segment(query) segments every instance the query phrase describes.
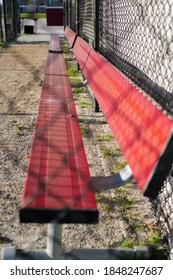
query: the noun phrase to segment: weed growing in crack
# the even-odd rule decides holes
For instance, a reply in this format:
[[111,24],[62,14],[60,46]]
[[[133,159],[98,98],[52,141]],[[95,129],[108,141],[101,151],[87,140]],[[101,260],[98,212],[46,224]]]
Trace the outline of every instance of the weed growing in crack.
[[114,139],[114,136],[112,134],[108,133],[104,135],[99,135],[97,139],[99,141],[108,141]]

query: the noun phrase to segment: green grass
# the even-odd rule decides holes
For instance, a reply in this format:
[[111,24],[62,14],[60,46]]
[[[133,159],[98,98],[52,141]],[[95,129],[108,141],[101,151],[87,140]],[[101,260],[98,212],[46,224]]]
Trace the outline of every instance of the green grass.
[[136,245],[140,245],[135,242],[137,241],[132,238],[128,238],[126,239],[121,241],[119,245],[121,248],[132,248]]
[[81,97],[78,92],[72,90],[73,97],[74,101],[78,101],[82,98]]
[[24,123],[19,123],[15,125],[16,134],[19,136],[24,135],[24,131],[23,133],[24,127]]
[[73,77],[72,79],[69,80],[74,81],[74,80],[74,76],[75,78],[77,74],[76,71],[76,66],[74,64],[67,62],[66,61],[66,66],[68,74],[68,75],[70,78]]
[[112,134],[108,133],[109,134],[101,135],[96,139],[99,141],[108,141],[114,139],[114,136]]
[[81,93],[86,91],[87,90],[83,87],[79,88],[72,88],[72,93]]
[[63,47],[63,53],[68,53],[69,52],[69,48],[67,44],[64,44]]
[[105,148],[103,151],[103,156],[105,157],[109,157],[113,155],[114,153],[109,149]]
[[46,13],[21,13],[20,16],[22,18],[29,19],[33,19],[46,18]]
[[153,244],[151,245],[158,244],[161,240],[161,239],[160,235],[158,231],[151,231],[149,235],[148,236],[148,240],[149,244]]
[[21,136],[28,132],[29,131],[33,132],[34,127],[35,123],[36,122],[31,122],[33,123],[17,123],[15,126],[16,135]]
[[89,132],[89,130],[86,126],[82,126],[80,127],[82,136],[86,136]]
[[128,197],[126,193],[125,194],[121,193],[123,194],[118,195],[120,194],[116,194],[113,198],[113,201],[119,204],[123,212],[126,212],[125,214],[127,215],[127,210],[131,210],[134,204],[134,199],[129,197]]
[[120,171],[122,169],[127,165],[127,162],[125,160],[121,161],[117,159],[114,163],[114,165],[113,165],[111,173],[113,174]]
[[[135,202],[133,198],[129,196],[129,194],[126,187],[125,186],[114,190],[114,193],[113,202],[116,203],[120,210],[123,219],[126,223],[128,227],[128,236],[127,238],[123,238],[121,242],[115,243],[117,242],[112,242],[112,247],[119,246],[117,247],[128,248],[132,248],[135,246],[147,246],[152,249],[152,258],[155,259],[165,259],[167,254],[167,250],[166,246],[163,246],[161,242],[161,236],[159,231],[155,230],[148,232],[148,229],[144,223],[143,223],[139,214],[135,209]],[[142,240],[140,239],[141,233],[143,236]]]
[[[71,76],[70,80],[72,80],[70,81],[76,83],[81,82],[81,79],[78,77],[76,77],[76,68],[75,71],[75,76]],[[66,66],[69,67],[71,66]],[[72,71],[73,73],[73,70]]]
[[[153,245],[157,246],[161,240],[161,238],[159,232],[155,231],[153,231],[149,233],[145,240],[146,241],[140,241],[136,239],[134,238],[136,237],[130,237],[121,241],[119,245],[120,247],[125,248],[131,248],[135,246],[153,246]],[[160,247],[159,251],[161,249]]]
[[92,103],[90,102],[85,101],[81,101],[79,105],[80,105],[81,108],[85,108],[92,107]]

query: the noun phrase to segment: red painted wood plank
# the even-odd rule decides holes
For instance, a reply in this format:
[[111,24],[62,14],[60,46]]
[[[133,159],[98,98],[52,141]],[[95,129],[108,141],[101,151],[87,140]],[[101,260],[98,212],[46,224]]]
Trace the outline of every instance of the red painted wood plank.
[[97,53],[93,49],[89,55],[88,59],[83,72],[95,96],[106,119],[126,159],[130,166],[139,187],[146,196],[155,197],[160,189],[166,176],[167,176],[173,162],[173,122],[150,102],[144,95],[129,82],[111,65]]
[[77,36],[75,32],[67,26],[64,32],[70,46],[73,47],[73,52],[76,58],[78,63],[79,63],[80,68],[82,71],[84,67],[91,49],[91,48],[86,41],[81,38],[82,37]]
[[64,33],[66,38],[67,39],[69,44],[72,49],[73,45],[73,44],[75,40],[76,36],[76,34],[70,27],[66,26]]
[[67,76],[45,75],[38,111],[38,114],[35,127],[27,173],[22,200],[20,214],[21,222],[49,222],[53,219],[57,219],[58,223],[96,223],[98,220],[98,213],[87,162],[74,103],[71,91],[70,82]]
[[[45,70],[45,74],[50,75],[62,76],[64,75],[68,76],[67,75],[66,65],[64,59],[64,55],[60,53],[57,54],[53,53],[49,53],[47,57],[46,65]],[[51,87],[53,86],[52,84]],[[56,86],[58,86],[57,84]]]
[[62,47],[60,41],[60,36],[57,34],[52,34],[50,38],[49,51],[50,52],[57,53],[61,53],[63,52]]
[[74,45],[73,50],[73,52],[76,58],[78,63],[79,63],[80,68],[83,72],[84,66],[85,68],[85,64],[87,61],[88,57],[91,50],[91,48],[82,38],[78,37],[77,38]]

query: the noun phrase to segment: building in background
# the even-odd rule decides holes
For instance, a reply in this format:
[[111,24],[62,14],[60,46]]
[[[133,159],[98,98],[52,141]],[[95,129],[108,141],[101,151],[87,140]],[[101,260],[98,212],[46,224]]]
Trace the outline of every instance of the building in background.
[[45,13],[46,11],[46,7],[52,6],[61,7],[63,6],[63,0],[58,0],[60,1],[54,0],[19,0],[19,4],[20,12],[23,13]]

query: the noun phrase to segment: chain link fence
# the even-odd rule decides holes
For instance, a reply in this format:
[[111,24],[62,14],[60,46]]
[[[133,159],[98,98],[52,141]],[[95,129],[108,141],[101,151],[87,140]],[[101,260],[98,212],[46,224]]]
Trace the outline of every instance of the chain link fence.
[[0,43],[1,43],[12,40],[13,39],[16,37],[20,30],[19,15],[18,1],[12,0],[6,0],[5,2],[4,0],[0,6]]
[[[141,0],[92,0],[88,1],[84,0],[78,0],[76,1],[67,1],[68,3],[73,2],[73,10],[78,12],[73,14],[72,10],[66,10],[66,13],[71,12],[71,17],[75,17],[72,25],[70,20],[66,22],[74,31],[78,30],[78,35],[84,39],[99,52],[139,88],[139,90],[172,120],[173,114],[173,0],[149,0],[145,1]],[[172,170],[170,170],[170,175],[166,178],[159,196],[155,200],[151,202],[155,210],[159,224],[166,229],[170,247],[172,248],[173,244],[173,187]]]
[[173,39],[172,22],[173,18],[172,9],[173,1],[151,1],[141,1],[101,1],[100,10],[100,21],[99,37],[100,41],[99,48],[100,52],[119,69],[153,98],[157,102],[162,106],[162,108],[172,115],[173,105],[173,94],[172,73],[173,69],[172,50]]

